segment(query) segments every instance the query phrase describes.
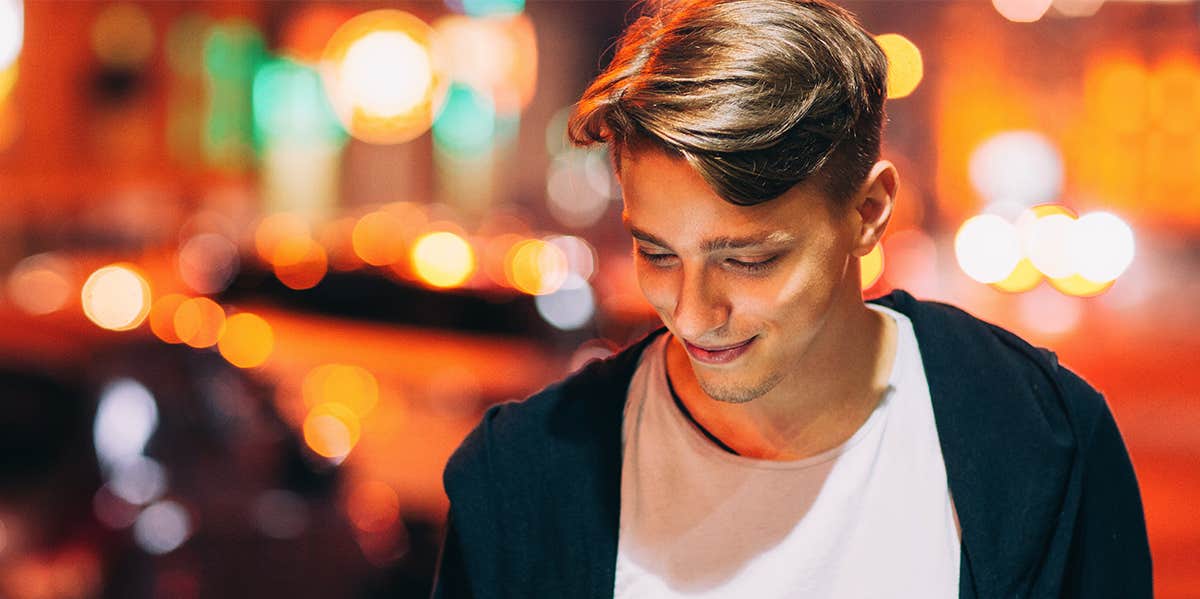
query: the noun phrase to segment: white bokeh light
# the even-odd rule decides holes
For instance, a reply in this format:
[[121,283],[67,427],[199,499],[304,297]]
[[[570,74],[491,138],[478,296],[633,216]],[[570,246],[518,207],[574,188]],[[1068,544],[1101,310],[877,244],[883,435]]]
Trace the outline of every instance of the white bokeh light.
[[158,412],[154,397],[143,385],[133,379],[120,379],[111,384],[102,392],[94,422],[93,431],[95,450],[100,463],[110,470],[141,457],[146,444],[157,428],[158,422]]
[[1020,244],[1016,229],[1010,222],[996,215],[985,214],[968,219],[960,228],[955,238],[955,253],[961,269],[971,278],[982,283],[993,283],[1003,280],[1010,274],[1022,257]]
[[1022,241],[1025,254],[1039,271],[1049,278],[1066,278],[1076,273],[1071,247],[1074,227],[1076,223],[1075,219],[1065,214],[1056,213],[1039,217],[1026,227],[1022,227]]
[[1061,191],[1064,176],[1062,156],[1056,146],[1042,134],[1030,131],[1009,131],[991,137],[975,149],[970,158],[969,169],[970,180],[977,191],[988,202],[1015,202],[1027,207],[1055,200]]
[[1073,224],[1070,234],[1070,258],[1074,271],[1086,279],[1098,283],[1102,283],[1114,280],[1123,274],[1135,257],[1135,242],[1133,232],[1129,225],[1115,215],[1105,212],[1093,212],[1083,216]]
[[22,0],[0,0],[0,70],[7,69],[17,58],[23,45],[24,23],[24,5]]
[[398,31],[376,31],[366,35],[349,47],[340,66],[341,81],[346,95],[356,106],[372,116],[389,117],[404,114],[423,102],[432,84],[433,71],[430,58],[425,48],[406,34]]
[[553,326],[562,330],[573,330],[581,328],[591,320],[595,313],[595,298],[590,285],[578,275],[571,274],[557,291],[549,294],[539,295],[535,298],[536,307],[540,315]]
[[164,500],[151,505],[141,512],[133,526],[134,539],[141,548],[149,553],[156,555],[166,554],[182,545],[191,534],[191,519],[184,507],[174,501]]
[[115,467],[107,484],[114,495],[133,505],[144,505],[152,502],[161,497],[167,488],[166,470],[156,461],[146,457],[140,456],[120,464]]

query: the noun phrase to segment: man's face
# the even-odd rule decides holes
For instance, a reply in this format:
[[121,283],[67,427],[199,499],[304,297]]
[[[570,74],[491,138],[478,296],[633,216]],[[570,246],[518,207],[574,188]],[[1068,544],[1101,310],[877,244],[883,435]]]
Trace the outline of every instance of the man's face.
[[621,172],[626,224],[634,238],[636,270],[642,291],[675,338],[685,347],[697,382],[706,393],[719,401],[742,403],[758,398],[782,383],[818,337],[826,321],[848,301],[861,299],[857,268],[849,268],[857,230],[852,208],[835,208],[814,181],[802,183],[776,199],[753,206],[738,206],[721,199],[686,162],[656,149],[639,149],[623,153]]

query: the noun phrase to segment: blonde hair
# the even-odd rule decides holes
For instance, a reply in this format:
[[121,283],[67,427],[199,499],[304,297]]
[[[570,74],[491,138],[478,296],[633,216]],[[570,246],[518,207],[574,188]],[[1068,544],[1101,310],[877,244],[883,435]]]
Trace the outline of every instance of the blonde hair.
[[583,94],[568,125],[569,138],[577,145],[608,143],[617,161],[622,152],[649,143],[686,160],[723,199],[747,206],[770,200],[810,177],[819,174],[833,199],[847,199],[858,190],[878,156],[883,123],[887,64],[882,50],[849,12],[824,0],[666,0],[630,25],[620,39],[614,59]]

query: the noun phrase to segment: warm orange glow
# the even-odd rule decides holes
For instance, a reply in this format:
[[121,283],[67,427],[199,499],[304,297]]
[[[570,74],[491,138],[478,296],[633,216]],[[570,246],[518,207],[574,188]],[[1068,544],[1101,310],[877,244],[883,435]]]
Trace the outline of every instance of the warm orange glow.
[[908,96],[916,89],[923,77],[923,62],[920,50],[915,44],[905,37],[899,34],[890,33],[876,36],[876,41],[884,52],[888,60],[887,93],[887,99],[896,99]]
[[121,331],[136,328],[149,314],[151,303],[151,292],[148,282],[133,266],[125,264],[115,264],[100,268],[91,274],[83,286],[81,297],[84,313],[90,320],[102,328]]
[[1112,286],[1113,281],[1098,283],[1087,279],[1079,274],[1075,274],[1064,278],[1048,279],[1051,285],[1056,289],[1065,294],[1080,297],[1092,297],[1105,292]]
[[1130,133],[1142,131],[1147,127],[1149,107],[1148,89],[1151,89],[1149,72],[1141,61],[1132,57],[1114,56],[1089,65],[1084,74],[1084,95],[1085,110],[1092,122],[1111,131]]
[[174,321],[175,332],[176,336],[189,346],[197,348],[207,348],[216,344],[225,330],[226,319],[224,309],[211,299],[204,297],[196,297],[184,301],[175,312]]
[[411,258],[414,270],[421,279],[432,286],[445,288],[459,286],[468,279],[475,269],[475,256],[471,246],[461,237],[446,230],[423,235],[414,243]]
[[154,301],[149,316],[150,329],[162,341],[173,344],[184,343],[177,333],[175,325],[175,316],[179,308],[189,297],[181,294],[167,294]]
[[381,210],[367,214],[357,221],[352,234],[352,243],[356,255],[369,265],[384,266],[392,264],[402,259],[406,250],[402,234],[403,224],[393,212]]
[[281,33],[280,51],[283,55],[298,61],[312,64],[319,60],[327,42],[337,30],[349,17],[346,11],[337,6],[309,5],[298,9],[293,17],[286,22]]
[[7,67],[0,70],[0,103],[4,102],[14,87],[18,78],[19,68],[19,62],[14,62]]
[[310,410],[303,423],[303,432],[306,443],[312,451],[323,457],[337,459],[346,457],[359,441],[361,434],[361,425],[357,416],[346,406],[336,403],[324,403],[316,406]]
[[991,284],[997,289],[1010,293],[1023,293],[1036,287],[1042,280],[1043,276],[1028,258],[1022,258],[1005,279]]
[[44,315],[60,310],[66,305],[72,293],[71,266],[67,261],[52,254],[38,254],[26,258],[17,263],[10,274],[8,281],[8,295],[12,302],[23,311],[35,315]]
[[270,356],[274,348],[274,333],[269,324],[260,316],[250,313],[240,313],[227,318],[226,329],[218,341],[218,349],[222,356],[233,365],[242,368],[252,368],[263,364]]
[[354,250],[352,237],[357,221],[349,216],[330,221],[321,226],[317,241],[326,250],[330,269],[341,271],[349,271],[361,267],[363,263]]
[[273,267],[276,277],[287,287],[298,290],[309,289],[318,284],[327,272],[328,262],[325,250],[317,243],[308,237],[296,237],[283,240],[275,247]]
[[559,290],[568,275],[568,263],[566,257],[560,249],[552,244],[538,239],[529,239],[514,245],[507,254],[505,274],[511,286],[525,293],[533,295],[544,295]]
[[380,481],[366,481],[355,486],[345,500],[345,508],[348,519],[362,532],[381,532],[393,526],[399,520],[400,503],[398,493],[388,485]]
[[861,258],[860,263],[861,286],[863,290],[869,289],[879,280],[883,273],[884,269],[884,256],[882,244],[877,243],[873,249],[866,255]]
[[487,277],[493,282],[504,287],[512,287],[506,273],[508,256],[513,247],[528,237],[513,233],[505,233],[487,240],[481,253],[482,268]]
[[304,403],[310,407],[328,403],[336,403],[346,406],[359,418],[368,414],[379,401],[379,387],[376,379],[369,371],[357,366],[341,364],[326,364],[315,368],[306,375],[302,384]]
[[1200,65],[1192,54],[1180,54],[1172,57],[1157,65],[1150,77],[1148,99],[1148,105],[1150,116],[1156,124],[1169,133],[1178,134],[1194,134],[1200,125],[1200,113],[1197,109],[1200,104]]
[[385,9],[362,13],[344,23],[329,40],[322,57],[321,67],[328,96],[341,122],[352,135],[369,143],[392,144],[412,139],[428,130],[444,98],[448,83],[441,57],[431,51],[433,30],[416,16],[397,10]]
[[299,238],[308,238],[310,234],[310,229],[307,221],[298,215],[284,212],[270,215],[263,219],[256,228],[255,235],[255,247],[258,254],[265,263],[274,264],[277,247],[283,240],[293,240]]

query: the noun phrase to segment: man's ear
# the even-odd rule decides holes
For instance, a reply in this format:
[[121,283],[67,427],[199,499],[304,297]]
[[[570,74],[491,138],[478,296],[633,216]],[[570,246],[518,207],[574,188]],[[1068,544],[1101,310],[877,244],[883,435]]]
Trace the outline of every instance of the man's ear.
[[859,216],[859,227],[852,253],[860,258],[872,250],[882,237],[891,217],[895,199],[899,186],[899,177],[897,169],[890,161],[881,160],[874,165],[866,178],[860,191],[855,197],[855,209]]

